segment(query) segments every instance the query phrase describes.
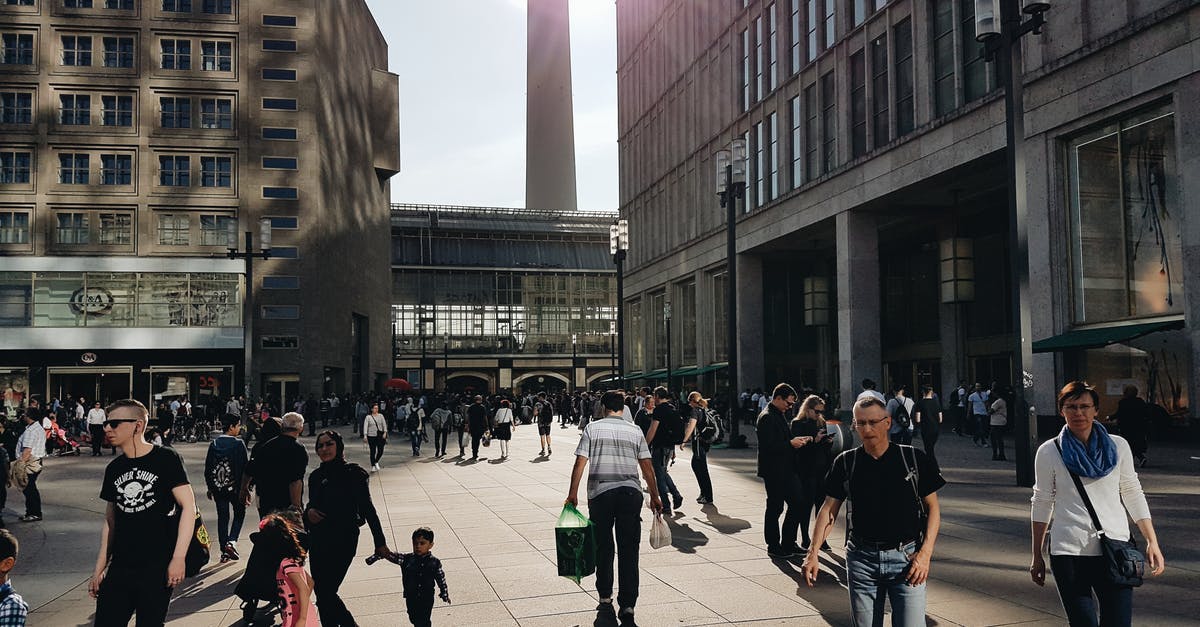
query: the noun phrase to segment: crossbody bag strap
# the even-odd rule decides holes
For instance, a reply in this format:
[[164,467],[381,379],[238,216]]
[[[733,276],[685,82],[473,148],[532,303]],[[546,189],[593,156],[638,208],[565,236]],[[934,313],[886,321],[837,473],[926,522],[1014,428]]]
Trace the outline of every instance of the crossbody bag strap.
[[[1079,476],[1068,468],[1067,469],[1073,481],[1075,486],[1081,497],[1091,517],[1094,526],[1101,535],[1104,535],[1104,531],[1098,517],[1093,505],[1083,485]],[[1055,439],[1054,441],[1061,458],[1062,454],[1062,449],[1059,440]]]
[[[857,448],[851,450],[848,455],[843,455],[842,459],[846,477],[844,483],[844,489],[846,496],[845,501],[846,529],[845,540],[848,545],[853,533],[852,512],[853,502],[851,498],[850,486],[858,450]],[[849,463],[846,458],[850,458]]]

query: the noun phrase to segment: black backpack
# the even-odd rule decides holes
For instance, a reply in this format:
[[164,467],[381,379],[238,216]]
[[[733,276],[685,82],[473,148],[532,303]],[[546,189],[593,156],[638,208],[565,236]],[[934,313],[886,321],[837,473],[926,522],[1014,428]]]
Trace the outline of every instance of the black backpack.
[[896,398],[897,404],[893,417],[897,425],[906,429],[911,425],[911,418],[905,403],[903,401],[907,399]]
[[671,410],[659,418],[659,426],[655,439],[655,445],[660,447],[660,442],[668,446],[677,445],[683,443],[684,432],[682,419],[674,406],[669,403],[663,403]]
[[217,493],[228,496],[237,492],[240,487],[235,480],[232,459],[224,449],[216,449],[215,442],[209,446],[213,448],[214,463],[205,467],[205,475],[206,483]]
[[719,418],[715,410],[702,408],[695,410],[698,415],[696,429],[697,437],[701,444],[708,446],[721,439],[722,435]]

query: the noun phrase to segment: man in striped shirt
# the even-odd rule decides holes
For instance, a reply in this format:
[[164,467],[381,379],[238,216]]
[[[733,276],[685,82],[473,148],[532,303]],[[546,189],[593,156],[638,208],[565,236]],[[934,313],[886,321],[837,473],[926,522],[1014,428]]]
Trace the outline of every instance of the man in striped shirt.
[[643,500],[638,473],[639,469],[646,482],[650,497],[650,507],[657,515],[662,509],[647,442],[640,429],[622,418],[623,398],[619,392],[609,391],[601,399],[603,418],[589,423],[584,429],[577,450],[567,502],[577,506],[579,487],[585,467],[591,463],[587,487],[589,517],[594,525],[596,536],[596,587],[601,600],[597,611],[613,613],[613,569],[614,551],[619,557],[618,619],[632,625],[639,584],[638,556],[641,533],[640,516]]

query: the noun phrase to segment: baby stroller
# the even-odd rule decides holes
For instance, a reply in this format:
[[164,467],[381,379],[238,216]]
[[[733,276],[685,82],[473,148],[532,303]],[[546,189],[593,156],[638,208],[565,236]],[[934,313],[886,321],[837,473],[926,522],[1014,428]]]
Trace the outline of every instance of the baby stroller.
[[[287,546],[284,538],[262,531],[260,521],[260,530],[250,534],[249,539],[253,545],[242,577],[235,589],[235,594],[242,599],[242,620],[244,625],[275,625],[274,614],[280,610],[277,583],[275,577],[280,562],[287,553]],[[259,600],[266,601],[266,616],[258,617],[258,604]],[[301,535],[301,543],[307,547],[307,538]]]
[[51,424],[51,428],[47,430],[47,450],[53,450],[56,456],[80,455],[81,449],[77,441],[58,425],[57,420],[52,420]]

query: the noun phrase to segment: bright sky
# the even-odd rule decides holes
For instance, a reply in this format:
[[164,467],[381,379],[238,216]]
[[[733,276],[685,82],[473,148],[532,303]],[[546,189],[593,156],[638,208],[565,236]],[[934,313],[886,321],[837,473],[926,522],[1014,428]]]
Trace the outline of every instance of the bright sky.
[[[389,44],[389,70],[399,75],[401,120],[401,172],[391,179],[393,202],[523,207],[525,195],[526,0],[366,0]],[[616,210],[618,201],[615,0],[570,0],[578,205],[581,210]]]

